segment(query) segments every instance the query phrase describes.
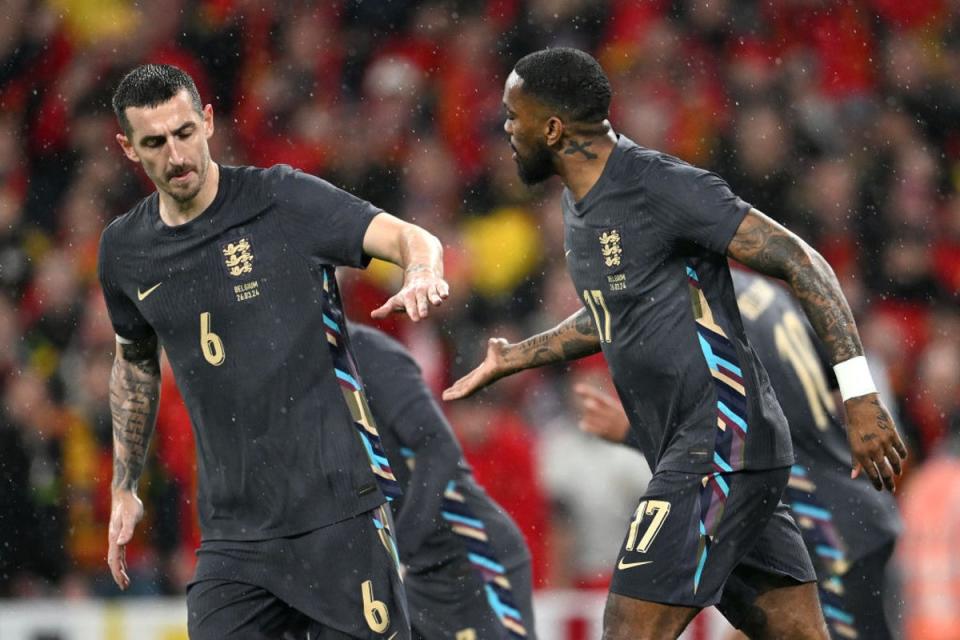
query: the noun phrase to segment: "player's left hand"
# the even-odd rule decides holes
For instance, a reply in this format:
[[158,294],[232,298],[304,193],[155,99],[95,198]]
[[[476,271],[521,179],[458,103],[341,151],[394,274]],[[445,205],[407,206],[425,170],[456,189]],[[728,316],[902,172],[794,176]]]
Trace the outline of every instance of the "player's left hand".
[[396,312],[406,312],[410,319],[415,322],[427,317],[431,306],[439,306],[449,295],[449,286],[442,276],[436,273],[434,269],[426,265],[415,265],[405,269],[403,287],[380,307],[371,312],[371,317],[375,319],[382,319]]
[[624,442],[629,430],[629,421],[619,400],[592,386],[585,384],[576,384],[573,388],[582,408],[582,416],[579,423],[579,427],[583,432],[596,436],[605,440],[619,444]]
[[895,427],[891,416],[876,392],[867,395],[849,399],[844,403],[847,416],[848,434],[852,457],[853,470],[850,477],[857,478],[864,471],[878,491],[884,489],[894,492],[896,487],[895,478],[902,473],[901,461],[907,458],[907,450]]

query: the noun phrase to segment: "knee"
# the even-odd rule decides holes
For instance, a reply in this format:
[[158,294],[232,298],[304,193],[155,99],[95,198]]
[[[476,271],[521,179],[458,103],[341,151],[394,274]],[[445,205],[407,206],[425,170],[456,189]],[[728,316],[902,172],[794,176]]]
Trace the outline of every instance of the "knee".
[[768,617],[763,611],[758,608],[751,607],[744,618],[741,630],[749,637],[756,640],[831,640],[825,625],[821,620],[796,614],[786,613]]
[[636,600],[610,593],[605,607],[602,640],[656,640],[675,639],[680,635],[692,616],[691,610],[677,608]]

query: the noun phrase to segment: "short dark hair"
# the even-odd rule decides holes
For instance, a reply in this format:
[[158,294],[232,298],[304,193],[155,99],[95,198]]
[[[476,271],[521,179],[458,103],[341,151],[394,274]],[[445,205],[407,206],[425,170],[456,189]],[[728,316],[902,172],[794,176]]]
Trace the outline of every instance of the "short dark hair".
[[609,80],[597,60],[584,51],[566,47],[544,49],[524,56],[514,65],[514,70],[523,81],[523,90],[547,105],[554,108],[574,122],[596,123],[608,118],[612,92]]
[[196,111],[202,114],[203,109],[200,95],[192,78],[180,68],[164,64],[144,64],[133,69],[124,76],[118,85],[112,97],[112,106],[118,121],[128,135],[132,132],[125,111],[127,107],[154,107],[169,100],[182,90],[186,90]]

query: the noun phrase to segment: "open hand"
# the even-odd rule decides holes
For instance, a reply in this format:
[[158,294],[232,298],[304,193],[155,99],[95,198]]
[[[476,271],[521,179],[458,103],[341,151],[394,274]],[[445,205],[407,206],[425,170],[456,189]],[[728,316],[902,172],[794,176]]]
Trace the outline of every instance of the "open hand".
[[625,441],[630,427],[628,418],[619,400],[612,396],[592,386],[585,384],[576,384],[573,389],[581,405],[582,416],[578,426],[583,432],[596,436],[605,440],[619,444]]
[[907,457],[907,450],[897,431],[890,415],[877,394],[873,394],[848,399],[844,404],[847,415],[847,428],[852,457],[853,470],[850,477],[857,478],[861,472],[865,472],[877,490],[887,489],[895,492],[895,477],[902,473],[901,461]]
[[416,265],[406,269],[402,288],[386,301],[383,305],[371,312],[371,317],[377,319],[384,318],[395,312],[406,312],[412,321],[416,322],[428,316],[430,306],[439,306],[449,295],[449,287],[446,281],[431,268],[425,265]]
[[485,358],[481,364],[457,381],[442,393],[443,400],[448,401],[467,397],[486,386],[514,371],[507,364],[506,354],[510,344],[503,338],[490,338]]
[[122,590],[129,588],[130,580],[127,570],[125,554],[125,548],[132,538],[136,524],[142,519],[144,510],[141,500],[132,491],[122,490],[116,490],[113,494],[112,507],[108,533],[108,553],[107,560],[113,579]]

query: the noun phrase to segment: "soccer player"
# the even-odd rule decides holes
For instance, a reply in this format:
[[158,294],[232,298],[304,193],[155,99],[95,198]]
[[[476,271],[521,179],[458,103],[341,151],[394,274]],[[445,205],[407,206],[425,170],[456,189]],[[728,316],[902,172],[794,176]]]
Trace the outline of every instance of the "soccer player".
[[518,370],[585,356],[602,350],[640,446],[654,474],[625,537],[612,580],[604,618],[604,640],[676,638],[701,608],[714,605],[753,638],[827,638],[827,632],[818,602],[814,571],[795,523],[780,500],[794,459],[788,428],[766,374],[744,336],[726,257],[730,256],[760,272],[786,280],[835,364],[848,418],[848,434],[856,473],[866,472],[877,489],[892,489],[906,450],[871,381],[853,318],[830,266],[808,244],[733,194],[720,177],[614,134],[608,119],[611,87],[595,59],[576,49],[559,48],[538,51],[519,60],[504,88],[505,126],[522,180],[533,184],[558,174],[566,186],[562,202],[568,270],[585,307],[553,329],[515,344],[492,338],[482,363],[443,393],[446,400],[461,397]]
[[165,349],[191,417],[198,452],[199,512],[202,537],[196,574],[186,594],[191,638],[280,638],[409,638],[409,628],[383,493],[396,490],[396,480],[365,449],[376,437],[375,427],[362,419],[362,395],[348,356],[334,337],[324,340],[324,327],[339,336],[345,325],[334,273],[335,265],[364,266],[373,255],[405,268],[403,288],[372,314],[379,317],[402,309],[416,322],[449,293],[442,275],[440,244],[432,235],[314,177],[280,165],[268,169],[220,166],[211,159],[207,141],[215,132],[212,106],[202,106],[194,81],[178,67],[146,64],[129,71],[116,88],[112,103],[122,129],[116,138],[128,158],[140,164],[157,189],[105,228],[100,245],[99,276],[118,341],[110,383],[114,439],[114,467],[108,561],[114,579],[122,589],[130,584],[123,551],[144,511],[135,491],[155,422],[160,383],[159,348]]
[[509,516],[478,486],[449,425],[422,378],[419,368],[402,345],[375,329],[366,326],[350,324],[350,338],[363,378],[366,396],[390,465],[403,490],[403,497],[392,501],[400,561],[406,567],[405,586],[414,636],[423,640],[534,640],[531,558],[521,533]]
[[[829,382],[831,374],[801,309],[786,291],[764,278],[738,270],[732,273],[742,319],[747,337],[772,380],[779,401],[789,424],[796,459],[786,491],[786,500],[816,567],[822,609],[833,640],[884,640],[892,637],[884,615],[885,575],[901,525],[895,502],[889,493],[872,491],[863,481],[849,478],[849,450]],[[637,445],[629,436],[629,421],[617,399],[584,384],[576,389],[584,410],[581,428],[611,441]]]

